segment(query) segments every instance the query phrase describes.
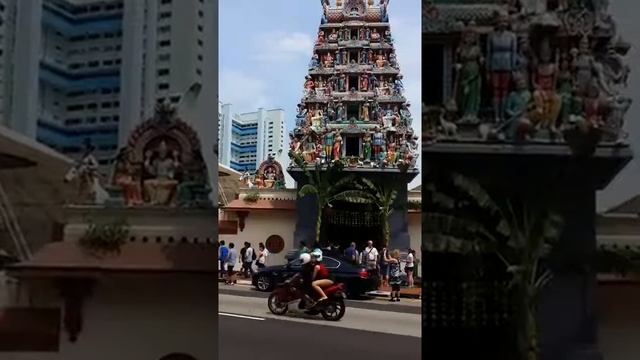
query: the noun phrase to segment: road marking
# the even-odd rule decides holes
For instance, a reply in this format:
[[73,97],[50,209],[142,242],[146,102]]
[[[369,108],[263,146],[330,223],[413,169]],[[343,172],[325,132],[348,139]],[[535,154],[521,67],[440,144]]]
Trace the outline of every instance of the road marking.
[[264,318],[256,317],[244,315],[235,314],[219,312],[220,317],[221,316],[224,316],[240,318],[254,320],[260,321],[264,321],[266,319]]

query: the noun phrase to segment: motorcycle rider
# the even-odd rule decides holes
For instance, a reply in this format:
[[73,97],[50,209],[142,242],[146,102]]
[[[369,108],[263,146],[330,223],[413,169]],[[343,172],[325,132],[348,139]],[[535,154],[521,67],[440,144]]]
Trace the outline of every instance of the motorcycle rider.
[[327,269],[322,262],[322,251],[319,249],[315,249],[311,254],[311,262],[313,265],[313,272],[311,286],[320,296],[317,302],[318,303],[322,302],[328,298],[322,289],[333,285],[333,281],[329,279],[329,273]]

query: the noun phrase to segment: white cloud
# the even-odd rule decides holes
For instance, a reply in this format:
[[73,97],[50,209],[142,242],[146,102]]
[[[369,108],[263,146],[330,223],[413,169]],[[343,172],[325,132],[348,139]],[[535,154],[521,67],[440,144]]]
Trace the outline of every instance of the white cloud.
[[288,32],[275,31],[262,34],[255,39],[256,54],[255,59],[259,61],[280,62],[288,62],[306,57],[310,58],[312,54],[314,39],[311,35],[298,32],[286,33]]
[[267,107],[270,103],[266,82],[258,76],[254,76],[242,71],[226,69],[222,69],[220,74],[219,93],[220,100],[224,103],[231,103],[233,106],[233,111],[238,113],[255,111],[258,107]]

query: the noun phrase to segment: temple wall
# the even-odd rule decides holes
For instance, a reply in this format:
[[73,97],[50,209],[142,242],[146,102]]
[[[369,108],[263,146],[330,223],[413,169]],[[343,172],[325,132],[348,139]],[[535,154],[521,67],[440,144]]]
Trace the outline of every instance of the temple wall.
[[637,359],[640,352],[640,344],[637,339],[640,339],[640,306],[640,288],[635,284],[631,285],[625,284],[601,284],[596,290],[599,327],[599,342],[600,348],[604,356],[608,360],[633,360]]
[[[200,360],[216,359],[217,353],[217,283],[206,277],[199,279],[184,276],[180,277],[142,278],[106,278],[94,289],[94,293],[85,304],[83,331],[79,335],[76,343],[70,343],[65,332],[61,332],[60,349],[59,353],[3,353],[0,357],[4,360],[87,360],[140,359],[157,360],[171,353],[186,353]],[[49,297],[49,306],[58,305],[56,297]],[[39,297],[39,303],[44,304],[44,297]]]
[[[263,212],[252,212],[246,217],[244,230],[235,235],[220,235],[219,240],[223,240],[228,244],[232,241],[238,250],[242,247],[244,242],[247,241],[251,243],[253,248],[257,249],[259,242],[265,243],[268,237],[272,235],[278,235],[282,237],[285,243],[284,249],[280,253],[274,254],[272,252],[267,260],[267,265],[278,265],[286,263],[285,256],[288,250],[294,249],[294,245],[293,236],[296,224],[296,214],[291,211],[268,211]],[[226,219],[236,219],[235,215],[228,214]],[[241,265],[237,264],[235,268],[239,269]]]

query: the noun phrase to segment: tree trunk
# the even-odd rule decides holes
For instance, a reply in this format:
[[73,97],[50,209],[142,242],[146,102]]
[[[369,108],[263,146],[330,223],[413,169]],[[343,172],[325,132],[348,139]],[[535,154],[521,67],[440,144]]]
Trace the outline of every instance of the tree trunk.
[[318,213],[316,221],[316,243],[320,243],[321,228],[322,222],[323,208],[320,204],[318,207]]
[[383,227],[383,243],[385,248],[388,247],[390,240],[390,228],[389,217],[388,215],[385,211],[381,217],[381,219]]

